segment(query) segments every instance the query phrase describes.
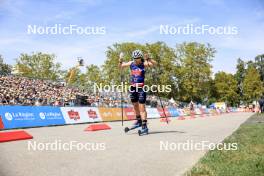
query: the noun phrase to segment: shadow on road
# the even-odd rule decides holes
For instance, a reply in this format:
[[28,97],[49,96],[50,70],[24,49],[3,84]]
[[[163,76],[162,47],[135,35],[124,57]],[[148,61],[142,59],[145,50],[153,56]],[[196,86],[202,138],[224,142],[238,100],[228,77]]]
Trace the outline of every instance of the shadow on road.
[[[157,134],[162,134],[165,133],[163,134],[172,133],[187,133],[183,131],[179,131],[171,130],[169,131],[149,131],[148,135]],[[137,134],[139,133],[135,132],[133,133],[128,134],[128,135]]]
[[172,130],[168,131],[151,131],[148,133],[149,135],[153,134],[157,134],[168,133],[185,133],[187,132],[179,131]]

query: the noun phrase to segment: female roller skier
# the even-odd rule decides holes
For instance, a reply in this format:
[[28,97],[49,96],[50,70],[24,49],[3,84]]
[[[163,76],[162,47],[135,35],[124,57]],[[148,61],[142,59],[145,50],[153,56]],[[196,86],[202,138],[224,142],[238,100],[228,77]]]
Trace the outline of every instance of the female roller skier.
[[157,62],[152,59],[148,57],[148,54],[145,54],[145,59],[143,58],[143,54],[141,50],[136,50],[132,52],[132,57],[133,61],[125,62],[124,63],[122,58],[119,59],[119,68],[130,67],[131,74],[130,81],[130,97],[132,104],[133,104],[136,115],[136,121],[131,128],[125,128],[125,132],[127,132],[130,130],[141,127],[143,128],[139,131],[139,135],[144,134],[148,134],[147,119],[147,114],[145,106],[146,100],[146,93],[143,88],[144,86],[145,72],[145,68],[148,67],[153,67],[157,65]]

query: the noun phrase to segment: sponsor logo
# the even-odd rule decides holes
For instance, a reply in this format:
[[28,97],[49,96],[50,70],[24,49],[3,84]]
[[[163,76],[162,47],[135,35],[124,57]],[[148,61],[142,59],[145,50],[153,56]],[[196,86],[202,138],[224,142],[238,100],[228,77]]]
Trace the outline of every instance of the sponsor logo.
[[112,116],[112,113],[110,112],[104,112],[103,114],[105,117]]
[[10,121],[13,119],[13,118],[11,114],[12,113],[6,112],[5,114],[5,118]]
[[114,116],[121,116],[122,112],[121,112],[117,110],[116,110],[112,112]]
[[130,116],[132,116],[136,114],[133,112],[127,112],[126,114]]
[[39,115],[42,120],[46,119],[45,118],[45,114],[42,112],[40,112]]
[[99,117],[97,115],[95,110],[94,112],[91,108],[88,112],[89,119],[90,118],[95,119]]
[[70,119],[72,119],[76,121],[80,119],[79,113],[77,111],[71,110],[67,112]]
[[137,70],[132,70],[131,73],[131,75],[140,76],[142,74],[142,70],[140,69],[135,69]]

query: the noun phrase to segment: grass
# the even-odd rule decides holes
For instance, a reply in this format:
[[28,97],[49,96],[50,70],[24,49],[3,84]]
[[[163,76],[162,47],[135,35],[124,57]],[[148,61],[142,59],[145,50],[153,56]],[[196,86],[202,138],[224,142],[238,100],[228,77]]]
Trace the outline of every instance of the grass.
[[199,160],[199,162],[190,170],[184,175],[189,176],[264,176],[264,114],[255,114],[239,127],[240,128],[230,136],[223,141],[223,143],[238,143],[238,150],[214,150],[207,152],[205,156]]

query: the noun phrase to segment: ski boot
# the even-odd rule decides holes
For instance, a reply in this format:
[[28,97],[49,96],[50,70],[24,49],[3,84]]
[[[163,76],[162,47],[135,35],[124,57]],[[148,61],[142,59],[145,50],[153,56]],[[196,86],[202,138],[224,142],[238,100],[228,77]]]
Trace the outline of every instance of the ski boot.
[[142,126],[142,123],[141,116],[137,116],[136,118],[136,122],[132,125],[133,126],[129,128],[127,127],[124,129],[125,133],[126,133],[131,130],[138,128]]
[[138,131],[139,136],[143,135],[147,135],[148,133],[147,120],[144,120],[142,124],[142,128],[143,129],[139,130]]

